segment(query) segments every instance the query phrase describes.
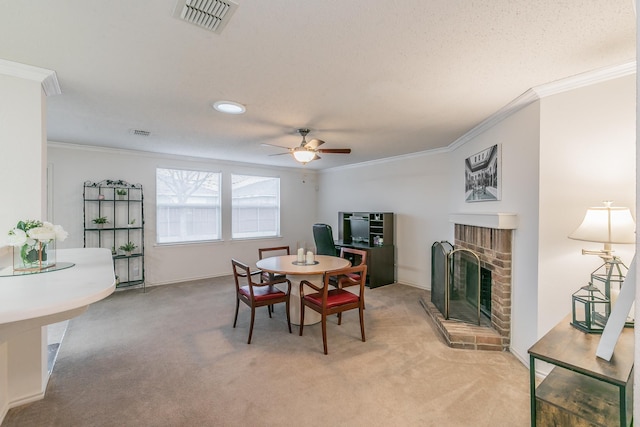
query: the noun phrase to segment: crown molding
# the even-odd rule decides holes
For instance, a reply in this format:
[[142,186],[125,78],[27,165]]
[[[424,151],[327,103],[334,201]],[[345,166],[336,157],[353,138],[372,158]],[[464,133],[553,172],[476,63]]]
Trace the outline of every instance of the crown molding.
[[[116,148],[75,143],[70,143],[48,140],[47,145],[48,148],[55,148],[88,152],[93,152],[126,156],[138,156],[148,158],[152,158],[167,161],[175,160],[180,161],[188,161],[204,163],[214,163],[217,165],[221,165],[257,168],[272,170],[295,172],[300,172],[303,168],[297,168],[265,165],[218,159],[207,157],[190,156],[179,154],[164,153],[130,149],[124,148]],[[313,170],[305,170],[306,174],[317,173]]]
[[539,97],[531,88],[487,118],[449,145],[448,148],[451,152],[455,150],[503,120],[527,106],[539,100]]
[[448,150],[452,151],[458,148],[493,126],[525,107],[545,97],[576,89],[636,73],[636,61],[630,61],[619,65],[603,68],[582,73],[553,82],[541,85],[531,88],[463,135],[448,146]]
[[630,61],[619,65],[603,68],[582,73],[553,82],[537,86],[529,89],[509,103],[474,127],[469,131],[444,148],[440,148],[359,163],[320,170],[321,173],[330,171],[350,169],[383,164],[399,160],[454,151],[495,125],[527,106],[543,98],[553,95],[618,78],[636,73],[636,61]]
[[418,152],[410,153],[379,159],[339,166],[329,168],[319,169],[317,173],[331,172],[339,170],[345,170],[378,165],[394,162],[399,160],[440,154],[452,151],[446,147],[442,148],[438,148],[426,150]]
[[51,70],[41,68],[6,60],[0,59],[0,74],[36,81],[41,83],[44,92],[46,96],[49,96],[61,94],[61,89],[57,77],[56,72]]
[[[523,108],[545,97],[557,94],[636,73],[636,61],[629,61],[622,64],[590,71],[538,86],[529,89],[480,123],[446,147],[433,149],[375,160],[342,166],[318,170],[317,173],[358,168],[384,164],[404,159],[444,153],[454,151],[482,133]],[[61,93],[56,74],[54,71],[39,68],[0,59],[0,73],[40,81],[47,95],[59,94]],[[117,149],[109,149],[83,145],[76,145],[78,149],[91,150],[120,151]],[[171,158],[192,158],[196,160],[214,160],[214,159],[165,154],[163,156]],[[63,148],[72,148],[75,144],[48,142],[51,146]],[[157,155],[160,153],[140,152],[146,155]],[[121,150],[131,154],[136,150]],[[238,162],[219,161],[223,163],[244,163]]]
[[541,98],[575,89],[634,74],[636,71],[636,61],[631,61],[614,66],[599,69],[579,74],[563,79],[534,87],[532,90]]

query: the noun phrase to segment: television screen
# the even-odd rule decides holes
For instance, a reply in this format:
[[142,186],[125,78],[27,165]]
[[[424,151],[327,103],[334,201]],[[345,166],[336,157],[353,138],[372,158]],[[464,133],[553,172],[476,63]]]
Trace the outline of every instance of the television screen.
[[351,234],[352,242],[357,243],[369,243],[369,223],[368,218],[358,217],[350,217],[351,230]]

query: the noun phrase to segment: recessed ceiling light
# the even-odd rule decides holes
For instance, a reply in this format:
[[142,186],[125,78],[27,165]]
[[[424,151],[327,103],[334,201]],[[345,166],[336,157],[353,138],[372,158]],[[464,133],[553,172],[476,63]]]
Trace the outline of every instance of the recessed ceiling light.
[[246,110],[245,106],[241,104],[231,101],[218,101],[213,104],[213,108],[220,112],[231,114],[243,114]]

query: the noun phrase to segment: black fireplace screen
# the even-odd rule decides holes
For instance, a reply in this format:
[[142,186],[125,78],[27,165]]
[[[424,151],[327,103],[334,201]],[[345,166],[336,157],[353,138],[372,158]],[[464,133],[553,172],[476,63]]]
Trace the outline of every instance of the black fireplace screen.
[[455,319],[480,325],[484,319],[491,319],[491,271],[481,267],[478,255],[467,249],[453,249],[452,245],[447,242],[437,242],[432,247],[432,282],[431,299],[434,304],[441,312],[446,319]]
[[432,245],[432,251],[431,264],[432,268],[431,275],[431,301],[446,318],[446,314],[445,290],[448,279],[448,271],[447,267],[448,263],[447,258],[449,253],[453,250],[453,246],[449,243],[445,241],[437,242]]

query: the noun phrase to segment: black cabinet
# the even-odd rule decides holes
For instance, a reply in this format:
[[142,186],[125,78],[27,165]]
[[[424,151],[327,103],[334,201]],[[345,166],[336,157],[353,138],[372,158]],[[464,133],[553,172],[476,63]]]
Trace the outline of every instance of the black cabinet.
[[143,192],[141,184],[133,184],[120,180],[104,180],[100,182],[85,181],[83,195],[84,204],[83,208],[84,224],[84,247],[97,247],[110,249],[112,253],[117,287],[127,287],[137,285],[145,286],[144,274],[144,213]]
[[339,229],[337,247],[348,247],[367,251],[367,262],[368,270],[367,285],[371,288],[395,283],[395,256],[394,233],[394,214],[390,212],[339,212]]
[[365,246],[373,247],[389,245],[394,246],[394,214],[389,212],[339,212],[339,240],[345,244],[359,244]]

